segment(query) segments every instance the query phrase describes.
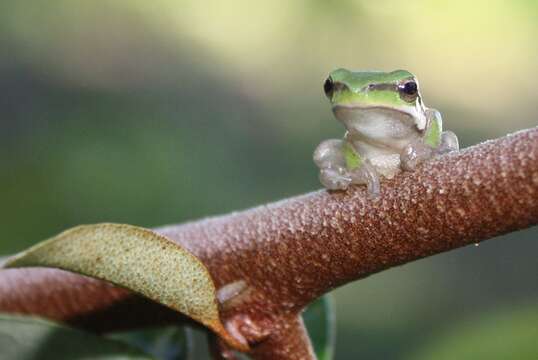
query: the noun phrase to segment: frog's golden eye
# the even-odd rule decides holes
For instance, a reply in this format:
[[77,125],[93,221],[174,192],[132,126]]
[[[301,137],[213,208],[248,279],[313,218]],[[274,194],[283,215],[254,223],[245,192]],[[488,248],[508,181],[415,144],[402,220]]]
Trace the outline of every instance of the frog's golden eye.
[[418,94],[418,86],[416,82],[412,80],[406,82],[399,86],[399,89],[400,97],[406,101],[411,102],[412,102],[417,98]]
[[334,91],[334,83],[330,77],[325,80],[323,87],[325,94],[329,99],[331,98]]

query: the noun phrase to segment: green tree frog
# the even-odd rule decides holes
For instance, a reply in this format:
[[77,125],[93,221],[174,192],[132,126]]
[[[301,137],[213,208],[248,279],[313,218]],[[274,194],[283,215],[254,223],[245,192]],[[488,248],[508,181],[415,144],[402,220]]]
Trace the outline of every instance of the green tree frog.
[[331,104],[334,115],[347,129],[343,139],[331,139],[322,142],[314,152],[314,161],[320,170],[320,181],[329,190],[344,190],[351,184],[366,184],[370,193],[377,194],[380,190],[380,176],[391,178],[401,170],[414,170],[417,165],[433,156],[459,149],[457,137],[452,131],[442,131],[442,119],[439,111],[425,107],[423,102],[416,77],[406,70],[398,70],[390,72],[356,72],[345,69],[338,69],[330,73],[324,84],[324,91]]

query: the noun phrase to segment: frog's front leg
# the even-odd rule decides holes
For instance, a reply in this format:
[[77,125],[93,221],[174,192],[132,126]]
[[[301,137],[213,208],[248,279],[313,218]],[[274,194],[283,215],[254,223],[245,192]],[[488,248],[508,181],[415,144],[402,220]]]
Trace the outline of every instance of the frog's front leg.
[[400,155],[401,165],[402,169],[407,170],[414,170],[417,165],[432,157],[437,154],[441,154],[460,149],[457,137],[452,131],[442,131],[442,118],[440,113],[434,109],[427,109],[426,112],[428,126],[425,131],[423,137],[412,142],[405,147]]
[[451,131],[443,131],[441,135],[441,141],[439,146],[436,150],[438,154],[442,154],[450,152],[459,150],[459,142],[457,137],[455,133]]
[[400,155],[400,165],[403,170],[412,171],[421,163],[430,158],[434,156],[434,149],[423,141],[419,139],[408,144],[403,150]]
[[368,159],[365,159],[360,166],[350,172],[353,184],[366,184],[369,193],[375,196],[379,194],[380,190],[380,181],[379,174],[375,168]]
[[342,149],[343,147],[343,140],[331,139],[322,142],[315,150],[313,158],[315,163],[320,170],[320,181],[324,187],[330,190],[346,190],[352,180],[350,175],[347,169]]
[[358,152],[353,147],[351,143],[345,140],[339,140],[333,139],[322,142],[318,147],[314,153],[314,161],[320,169],[320,181],[328,190],[345,190],[351,184],[366,184],[369,192],[373,194],[378,194],[380,189],[379,180],[379,175],[368,159],[362,158]]

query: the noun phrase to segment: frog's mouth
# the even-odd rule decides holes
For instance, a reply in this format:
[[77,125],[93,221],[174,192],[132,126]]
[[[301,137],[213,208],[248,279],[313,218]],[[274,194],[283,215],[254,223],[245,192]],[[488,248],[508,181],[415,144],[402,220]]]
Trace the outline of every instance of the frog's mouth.
[[343,123],[350,134],[354,134],[375,141],[384,142],[394,140],[398,140],[409,139],[409,137],[415,136],[420,132],[415,121],[413,116],[407,112],[399,109],[376,106],[370,106],[366,107],[354,105],[353,106],[339,105],[333,106],[333,112],[336,118]]
[[387,107],[376,105],[368,105],[355,104],[351,105],[333,105],[333,112],[337,118],[341,121],[352,118],[362,118],[366,120],[369,118],[376,117],[380,120],[387,119],[399,120],[405,123],[413,123],[418,131],[422,131],[425,129],[427,120],[424,115],[424,110],[420,110],[416,107],[412,106],[395,108],[396,107]]

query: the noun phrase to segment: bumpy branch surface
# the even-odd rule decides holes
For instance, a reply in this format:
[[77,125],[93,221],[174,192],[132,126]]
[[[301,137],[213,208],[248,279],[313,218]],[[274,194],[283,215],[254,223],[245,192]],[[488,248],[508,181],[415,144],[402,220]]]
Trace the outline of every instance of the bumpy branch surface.
[[[255,359],[275,358],[288,359],[312,358],[311,350],[306,340],[289,341],[290,338],[303,339],[303,327],[297,316],[310,301],[338,286],[394,266],[534,225],[538,223],[538,128],[534,128],[431,160],[412,173],[404,173],[382,183],[381,196],[370,198],[363,187],[355,187],[345,192],[320,191],[240,212],[190,223],[165,227],[156,230],[187,248],[207,266],[222,296],[222,320],[233,335],[250,342]],[[37,314],[99,331],[145,324],[177,321],[177,317],[168,310],[115,287],[77,275],[50,269],[17,269],[0,271],[0,311]]]

